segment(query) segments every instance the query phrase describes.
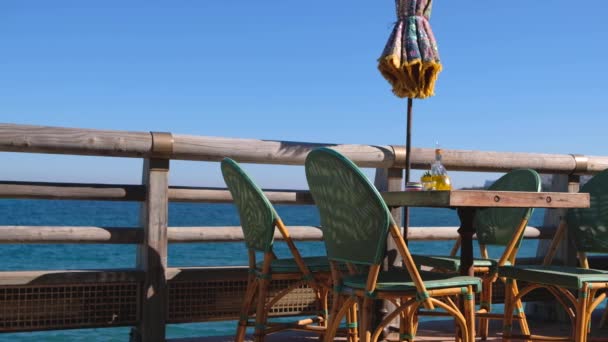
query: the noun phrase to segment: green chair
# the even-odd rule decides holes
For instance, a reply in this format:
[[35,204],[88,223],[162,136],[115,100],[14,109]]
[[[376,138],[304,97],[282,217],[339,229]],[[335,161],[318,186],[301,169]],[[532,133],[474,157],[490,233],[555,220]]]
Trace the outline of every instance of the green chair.
[[[511,331],[513,309],[521,306],[521,298],[533,290],[541,288],[549,290],[566,310],[573,324],[572,335],[564,337],[560,340],[582,342],[587,341],[587,336],[591,326],[590,321],[593,310],[605,300],[608,287],[608,271],[603,270],[589,269],[587,253],[599,253],[608,254],[608,169],[594,176],[579,192],[590,193],[590,208],[569,210],[565,221],[561,223],[558,229],[542,265],[506,265],[498,268],[499,277],[506,277],[507,282],[504,324],[504,340],[524,338],[537,340],[547,338],[558,341],[557,337],[513,335]],[[571,267],[551,265],[552,259],[559,244],[568,230],[568,238],[575,241],[580,267]],[[518,280],[529,284],[519,291],[517,286]],[[603,338],[602,341],[608,341],[608,338]]]
[[[377,341],[383,328],[392,320],[399,317],[405,323],[401,325],[401,340],[413,341],[416,327],[416,314],[421,304],[429,309],[442,308],[455,318],[463,341],[474,341],[474,291],[481,289],[481,282],[477,277],[455,276],[431,272],[420,272],[414,263],[398,227],[394,222],[386,205],[378,192],[354,163],[334,150],[321,148],[310,152],[305,161],[306,175],[312,196],[319,210],[334,285],[332,310],[325,340],[332,341],[342,318],[357,301],[361,301],[359,321],[359,339],[364,342]],[[395,271],[381,271],[389,234],[396,243],[406,269]],[[376,329],[372,331],[370,319],[374,300],[388,300],[398,304],[396,309],[385,317]],[[450,297],[462,294],[464,313],[460,311]],[[349,272],[342,272],[339,267],[345,263]]]
[[[241,224],[249,257],[249,272],[247,288],[237,328],[236,341],[244,341],[247,327],[253,325],[255,329],[255,341],[263,341],[266,335],[282,330],[290,329],[307,330],[324,334],[327,320],[327,295],[329,291],[330,272],[327,257],[302,257],[290,237],[287,229],[269,201],[261,190],[241,168],[235,161],[225,157],[221,164],[222,174],[239,212]],[[274,304],[288,293],[299,288],[305,284],[309,285],[315,292],[319,316],[311,319],[304,319],[294,323],[273,323],[268,321],[268,314]],[[289,248],[293,258],[277,259],[273,249],[275,227],[277,228]],[[270,299],[269,294],[269,286],[274,280],[287,281],[289,286],[280,290]],[[262,262],[256,262],[256,252],[263,252]],[[254,323],[251,318],[254,312],[253,303],[256,299]]]
[[[482,278],[483,284],[483,290],[480,297],[480,309],[475,313],[479,320],[479,334],[482,339],[486,339],[488,335],[488,319],[502,319],[502,316],[492,315],[492,285],[498,279],[497,270],[498,266],[515,264],[515,258],[522,240],[524,231],[532,212],[532,208],[486,208],[477,210],[474,223],[480,250],[481,258],[476,258],[473,265],[476,275]],[[518,191],[537,192],[541,190],[542,180],[536,171],[528,169],[519,169],[507,173],[491,185],[487,190],[502,191]],[[436,271],[457,273],[460,268],[460,258],[456,254],[460,246],[460,240],[457,241],[449,256],[427,255],[412,255],[417,264],[431,267]],[[504,247],[502,254],[499,258],[489,258],[487,246],[495,246]],[[523,310],[519,310],[517,316],[520,320],[520,325],[524,333],[529,333]]]

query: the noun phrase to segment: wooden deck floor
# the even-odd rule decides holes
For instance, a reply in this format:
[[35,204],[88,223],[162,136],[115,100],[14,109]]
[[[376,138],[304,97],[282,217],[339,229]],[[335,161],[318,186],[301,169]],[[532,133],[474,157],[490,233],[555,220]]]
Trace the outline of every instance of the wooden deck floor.
[[[454,326],[452,320],[442,320],[440,321],[424,322],[420,324],[417,336],[416,341],[432,341],[437,342],[450,341],[454,341]],[[530,325],[533,333],[557,336],[562,335],[567,335],[570,330],[570,325],[566,323],[531,321]],[[317,340],[316,335],[297,332],[286,332],[271,335],[265,340],[268,342],[280,342],[284,341],[303,342],[308,342]],[[233,336],[227,336],[223,337],[209,337],[193,338],[172,340],[172,342],[227,342],[234,341]],[[490,336],[487,341],[501,341],[502,322],[494,320],[491,324]],[[591,335],[596,336],[608,337],[608,328],[601,329],[597,328],[597,321],[599,321],[599,314],[594,319],[594,329]],[[390,335],[385,341],[389,342],[397,340]],[[247,341],[253,341],[250,337]],[[336,340],[341,342],[341,339]]]

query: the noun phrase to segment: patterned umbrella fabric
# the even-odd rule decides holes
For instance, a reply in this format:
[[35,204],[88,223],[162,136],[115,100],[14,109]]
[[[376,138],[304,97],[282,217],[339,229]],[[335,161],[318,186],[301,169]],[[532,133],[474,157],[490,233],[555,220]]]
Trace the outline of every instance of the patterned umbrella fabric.
[[429,23],[432,5],[432,0],[396,0],[397,21],[383,52],[380,58],[378,67],[383,76],[387,79],[392,86],[395,95],[402,98],[424,98],[434,95],[434,87],[438,74],[442,68],[439,57],[437,45]]
[[[434,88],[437,77],[442,68],[439,57],[437,45],[429,23],[432,5],[432,0],[396,0],[397,21],[383,52],[378,61],[378,67],[383,76],[387,79],[392,86],[393,93],[400,98],[408,98],[407,107],[407,116],[405,170],[405,189],[410,180],[411,160],[411,131],[413,99],[418,98],[422,99],[434,95]],[[407,236],[409,221],[409,208],[404,206],[403,217],[404,236]]]

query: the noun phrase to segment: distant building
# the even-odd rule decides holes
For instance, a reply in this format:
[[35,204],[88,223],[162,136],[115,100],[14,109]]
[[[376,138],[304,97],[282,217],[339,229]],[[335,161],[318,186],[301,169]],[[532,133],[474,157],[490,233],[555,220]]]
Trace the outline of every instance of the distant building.
[[[541,177],[543,186],[543,190],[548,191],[550,190],[552,182],[552,175],[546,174],[542,174]],[[589,175],[584,175],[580,177],[580,185],[582,186],[593,176]]]
[[486,189],[490,187],[496,180],[486,180],[484,183],[483,188]]

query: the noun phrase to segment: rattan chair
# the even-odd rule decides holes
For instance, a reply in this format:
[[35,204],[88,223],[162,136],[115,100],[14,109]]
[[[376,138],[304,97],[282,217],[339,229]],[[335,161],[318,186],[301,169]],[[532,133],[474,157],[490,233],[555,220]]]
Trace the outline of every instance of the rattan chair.
[[[359,301],[359,339],[364,342],[377,341],[384,327],[398,316],[406,323],[401,326],[400,339],[413,342],[416,328],[417,310],[423,304],[427,309],[442,308],[455,318],[462,341],[474,341],[474,291],[482,288],[479,278],[418,271],[398,227],[394,222],[386,205],[378,192],[354,163],[334,150],[321,148],[310,152],[305,161],[306,174],[311,193],[320,213],[326,247],[334,282],[333,301],[326,341],[332,341],[341,320],[352,306]],[[381,271],[389,233],[396,243],[406,269],[391,271]],[[371,312],[374,300],[390,300],[398,307],[386,316],[374,330],[371,326]],[[464,312],[460,311],[451,296],[462,296]],[[346,264],[349,271],[344,273],[340,268],[340,264]]]
[[[323,334],[327,320],[327,295],[329,290],[330,272],[327,257],[302,257],[292,240],[287,229],[269,201],[261,190],[241,168],[235,161],[225,158],[221,164],[222,173],[239,213],[249,257],[249,272],[247,288],[237,328],[236,341],[243,341],[248,326],[255,326],[255,341],[263,341],[266,335],[282,330],[293,329],[314,331]],[[273,305],[290,292],[298,289],[306,284],[315,291],[318,316],[289,323],[273,323],[268,320],[268,315]],[[292,254],[292,258],[278,259],[273,250],[273,241],[276,226]],[[270,298],[269,289],[271,283],[276,280],[289,283]],[[263,260],[256,263],[256,252],[263,252]]]
[[[492,314],[492,287],[498,278],[497,273],[498,266],[509,265],[514,265],[519,247],[523,238],[524,231],[532,212],[532,208],[486,208],[477,210],[474,223],[480,250],[481,258],[475,258],[473,264],[476,276],[482,277],[483,289],[480,297],[479,310],[475,313],[479,320],[479,335],[482,339],[486,339],[488,334],[489,319],[503,319],[502,315]],[[501,191],[518,191],[537,192],[541,190],[542,180],[536,171],[528,169],[521,169],[509,172],[500,178],[490,186],[488,190]],[[457,241],[449,256],[429,255],[413,255],[415,262],[420,265],[431,267],[436,271],[457,273],[460,268],[460,258],[456,255],[460,247],[460,240]],[[524,334],[529,333],[527,323],[522,309],[518,308],[516,317],[520,320],[520,326]],[[496,246],[503,247],[502,255],[498,258],[489,258],[487,246]]]
[[[590,194],[590,208],[569,210],[565,221],[561,223],[542,265],[532,266],[525,265],[507,266],[499,267],[499,276],[507,279],[504,325],[504,340],[518,339],[522,338],[536,340],[548,339],[557,340],[557,337],[537,336],[530,335],[524,336],[511,334],[512,317],[509,313],[513,312],[514,308],[521,306],[521,299],[531,291],[541,288],[549,290],[566,310],[573,324],[572,336],[565,336],[560,340],[582,342],[587,341],[589,331],[591,326],[590,321],[593,310],[605,300],[608,289],[608,271],[603,270],[589,269],[587,253],[599,253],[608,254],[608,169],[593,177],[580,191]],[[580,267],[572,267],[551,265],[552,259],[559,244],[568,230],[568,238],[575,241]],[[518,280],[529,284],[518,291],[517,286]],[[608,337],[595,339],[594,340],[608,341]]]

